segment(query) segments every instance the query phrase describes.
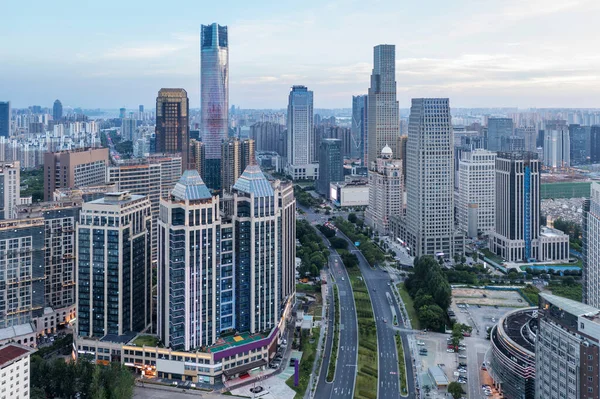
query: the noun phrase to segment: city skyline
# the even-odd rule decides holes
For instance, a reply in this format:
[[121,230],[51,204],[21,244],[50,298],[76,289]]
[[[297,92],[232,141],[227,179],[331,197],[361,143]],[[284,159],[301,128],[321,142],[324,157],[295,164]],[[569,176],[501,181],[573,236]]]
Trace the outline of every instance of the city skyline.
[[[368,87],[372,47],[383,42],[397,46],[396,66],[400,108],[407,108],[412,97],[451,97],[456,107],[485,106],[592,107],[600,89],[597,71],[600,67],[600,57],[591,54],[593,17],[600,5],[591,0],[553,1],[532,1],[524,5],[516,1],[473,4],[465,0],[450,4],[434,1],[428,6],[384,2],[368,11],[361,10],[359,3],[303,3],[302,7],[283,4],[274,7],[260,1],[248,11],[233,1],[203,6],[202,21],[212,21],[229,26],[231,54],[231,103],[247,108],[282,108],[287,90],[294,84],[308,85],[318,94],[315,108],[351,107],[351,95],[363,94]],[[61,98],[65,105],[90,108],[151,106],[154,93],[161,87],[183,87],[189,92],[192,108],[199,107],[200,18],[194,11],[183,16],[175,10],[154,11],[149,3],[119,4],[120,14],[110,13],[110,0],[106,8],[87,6],[96,19],[79,18],[79,7],[65,7],[30,16],[31,28],[18,25],[19,5],[7,4],[5,24],[0,29],[2,37],[19,39],[2,43],[3,64],[0,68],[0,96],[15,108],[36,104],[51,105],[56,98]],[[568,29],[540,29],[565,20],[578,20]],[[177,26],[171,31],[155,30],[158,23],[162,26]],[[109,18],[116,26],[108,31],[104,22]],[[38,40],[42,31],[45,41]],[[46,47],[48,40],[56,45]]]

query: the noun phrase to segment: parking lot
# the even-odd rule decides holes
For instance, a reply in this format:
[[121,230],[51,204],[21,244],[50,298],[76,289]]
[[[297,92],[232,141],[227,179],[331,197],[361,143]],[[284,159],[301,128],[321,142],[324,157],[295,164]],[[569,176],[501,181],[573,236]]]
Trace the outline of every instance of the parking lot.
[[452,293],[453,303],[463,303],[471,305],[494,306],[515,307],[515,308],[528,306],[521,296],[517,291],[503,290],[475,289],[473,288],[453,288]]

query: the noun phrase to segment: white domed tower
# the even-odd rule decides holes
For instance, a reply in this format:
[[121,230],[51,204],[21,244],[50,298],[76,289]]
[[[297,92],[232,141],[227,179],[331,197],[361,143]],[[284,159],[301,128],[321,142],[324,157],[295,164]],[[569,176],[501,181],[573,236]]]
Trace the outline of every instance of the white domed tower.
[[381,157],[385,159],[392,159],[393,155],[393,152],[391,148],[387,145],[382,149],[381,153]]

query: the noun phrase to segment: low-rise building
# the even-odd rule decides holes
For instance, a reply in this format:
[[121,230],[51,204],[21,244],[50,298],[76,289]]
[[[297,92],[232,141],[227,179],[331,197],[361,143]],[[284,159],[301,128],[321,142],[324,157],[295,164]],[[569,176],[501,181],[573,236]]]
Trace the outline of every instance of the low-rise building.
[[0,348],[0,399],[29,399],[30,395],[30,356],[35,350],[25,346],[12,343]]
[[333,203],[338,206],[342,207],[369,206],[369,186],[367,181],[363,180],[353,180],[353,181],[330,183],[330,197]]

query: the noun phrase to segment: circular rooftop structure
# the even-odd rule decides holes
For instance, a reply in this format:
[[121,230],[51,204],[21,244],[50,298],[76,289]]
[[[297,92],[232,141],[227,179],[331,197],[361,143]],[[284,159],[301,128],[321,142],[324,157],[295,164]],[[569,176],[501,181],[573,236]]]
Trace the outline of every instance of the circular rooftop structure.
[[384,146],[381,152],[381,156],[384,158],[390,158],[393,156],[393,152],[391,148],[387,145],[385,146]]
[[535,342],[537,330],[537,308],[518,309],[507,314],[499,320],[498,324],[492,329],[490,336],[492,349],[490,365],[488,369],[496,384],[502,391],[505,399],[534,399],[535,395]]

